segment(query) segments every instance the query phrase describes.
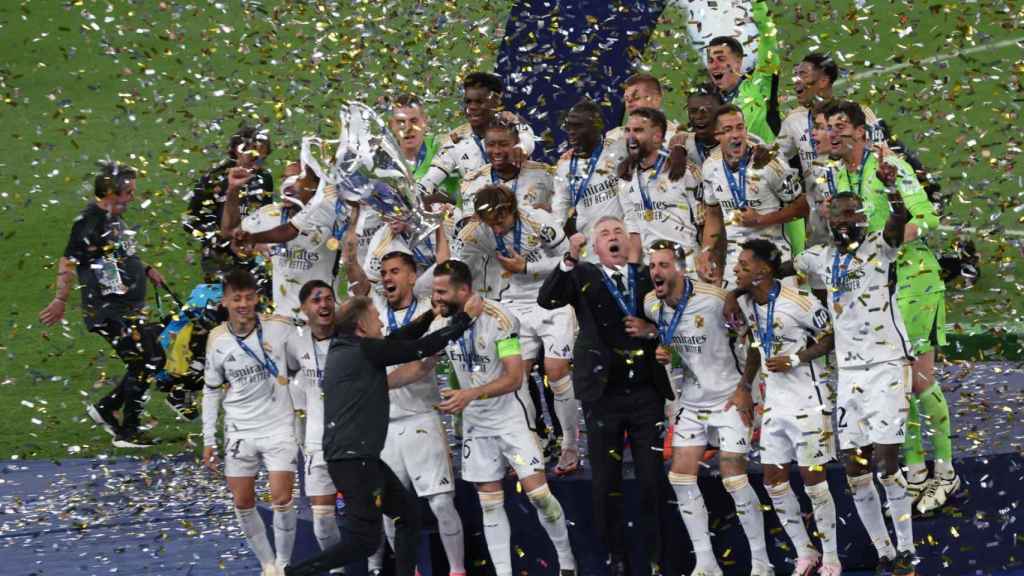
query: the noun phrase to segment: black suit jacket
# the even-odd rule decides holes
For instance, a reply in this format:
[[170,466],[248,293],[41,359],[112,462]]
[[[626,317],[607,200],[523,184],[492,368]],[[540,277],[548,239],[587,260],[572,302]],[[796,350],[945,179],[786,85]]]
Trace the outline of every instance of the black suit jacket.
[[[645,353],[633,361],[639,363],[649,363],[655,389],[666,399],[673,399],[674,395],[666,370],[656,362],[655,353],[658,343],[656,339],[639,339],[630,337],[625,333],[624,314],[603,281],[601,268],[591,263],[581,262],[567,272],[558,267],[547,277],[539,292],[538,304],[545,309],[554,309],[567,305],[573,306],[581,330],[574,346],[573,371],[573,383],[576,397],[581,401],[590,402],[600,399],[604,393],[613,363],[624,363],[624,358],[612,350],[643,349]],[[636,279],[637,316],[643,318],[643,299],[645,294],[653,289],[647,266],[630,264]]]

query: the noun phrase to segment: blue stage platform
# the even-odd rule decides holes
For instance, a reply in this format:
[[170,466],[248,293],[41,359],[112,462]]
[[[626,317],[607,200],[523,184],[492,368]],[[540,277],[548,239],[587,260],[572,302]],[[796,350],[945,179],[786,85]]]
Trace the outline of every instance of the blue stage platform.
[[[241,538],[222,479],[212,478],[188,456],[147,461],[124,459],[67,460],[62,462],[0,462],[0,574],[13,576],[55,574],[256,574],[259,569]],[[1019,450],[1024,431],[1019,415],[1024,407],[1024,371],[1003,362],[945,367],[941,377],[954,414],[959,471],[965,483],[961,492],[940,514],[914,520],[922,575],[1024,574],[1020,509],[1024,463]],[[604,575],[603,554],[592,533],[588,476],[585,472],[568,479],[551,478],[552,489],[565,508],[582,576]],[[526,498],[510,480],[506,487],[507,507],[513,528],[513,557],[517,570],[536,576],[556,574],[555,556]],[[747,574],[746,544],[728,498],[714,474],[707,470],[700,482],[709,504],[714,546],[728,574]],[[855,514],[839,467],[832,467],[828,474],[841,518],[840,549],[848,575],[870,569],[876,557]],[[456,495],[467,536],[467,565],[474,576],[492,573],[481,532],[479,507],[472,486],[459,482]],[[688,540],[678,514],[669,514],[670,552],[664,564],[664,574],[678,576],[690,567]],[[421,568],[424,576],[443,574],[448,569],[437,538],[428,528],[424,533]],[[778,574],[790,574],[786,540],[772,513],[767,512],[769,543]],[[300,501],[303,508],[294,560],[316,552],[306,504]],[[631,482],[626,483],[627,503],[636,499]],[[760,474],[751,472],[752,484],[759,486]],[[350,576],[360,576],[360,567],[351,567]]]

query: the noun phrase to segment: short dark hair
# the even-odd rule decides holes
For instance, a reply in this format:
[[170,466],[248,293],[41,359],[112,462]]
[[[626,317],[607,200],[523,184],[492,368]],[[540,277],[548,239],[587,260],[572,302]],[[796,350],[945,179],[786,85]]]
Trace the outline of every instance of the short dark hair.
[[855,128],[864,127],[866,124],[866,117],[864,112],[860,105],[851,101],[837,101],[830,104],[825,111],[826,117],[829,118],[843,113]]
[[625,81],[623,85],[625,89],[638,84],[646,84],[652,87],[660,94],[662,93],[662,87],[658,78],[651,74],[646,72],[638,72],[629,76]]
[[782,256],[781,252],[773,242],[765,239],[754,239],[744,242],[741,246],[741,250],[749,250],[755,259],[768,265],[771,269],[773,274],[778,271],[782,263]]
[[514,214],[518,208],[518,204],[516,196],[514,192],[506,186],[495,184],[487,184],[474,196],[474,210],[483,221],[499,215],[507,211]]
[[684,250],[681,245],[673,241],[665,239],[657,239],[649,247],[648,252],[652,252],[658,250],[671,250],[679,268],[685,271],[686,265],[686,255]]
[[224,292],[231,290],[235,291],[252,290],[258,290],[259,286],[256,277],[246,268],[237,267],[232,269],[223,276],[222,284]]
[[504,84],[501,78],[497,75],[492,73],[478,71],[468,74],[463,80],[462,86],[464,91],[473,88],[486,88],[495,93],[501,94],[504,89]]
[[324,288],[330,290],[333,296],[333,288],[326,282],[320,279],[314,279],[307,282],[300,288],[299,295],[299,301],[304,304],[308,298],[312,295],[313,291],[318,288]]
[[839,74],[839,70],[838,66],[830,54],[826,54],[817,52],[812,52],[803,58],[802,62],[810,64],[817,70],[823,73],[829,78],[830,84],[834,84],[838,78]]
[[667,134],[667,119],[665,115],[662,111],[648,107],[642,107],[636,109],[629,113],[630,118],[631,117],[635,116],[648,119],[652,124],[661,129],[663,136]]
[[272,152],[271,139],[270,141],[269,131],[261,126],[250,126],[242,125],[231,137],[228,144],[228,154],[230,158],[237,158],[237,151],[239,146],[243,144],[247,146],[251,146],[257,142],[265,142],[268,156]]
[[722,106],[717,109],[713,121],[716,126],[720,117],[729,114],[733,114],[738,113],[745,117],[743,113],[742,109],[735,105],[730,103]]
[[838,192],[832,197],[831,201],[833,202],[837,200],[854,200],[863,206],[863,201],[861,197],[857,194],[851,191],[846,190]]
[[417,107],[422,108],[422,103],[418,95],[411,93],[402,93],[395,97],[391,104],[393,108],[412,107]]
[[744,55],[744,50],[742,45],[736,38],[729,36],[719,36],[712,39],[708,44],[709,49],[716,46],[727,46],[734,55],[741,57]]
[[510,135],[518,142],[519,138],[518,128],[516,124],[496,115],[491,119],[486,128],[485,132],[493,130],[501,130],[505,131]]
[[573,112],[591,114],[603,118],[603,112],[599,104],[587,97],[584,97],[571,107],[570,112]]
[[131,182],[136,179],[136,172],[134,168],[113,162],[105,162],[100,164],[100,169],[94,179],[94,194],[96,198],[103,198],[112,193],[116,194]]
[[385,262],[392,259],[398,259],[402,261],[404,265],[414,272],[418,271],[417,270],[416,262],[412,255],[406,252],[396,250],[387,253],[382,257],[380,261],[382,265]]
[[448,260],[439,264],[435,267],[434,274],[435,278],[439,276],[448,276],[451,283],[460,286],[472,286],[472,274],[468,265],[462,261],[454,260]]
[[355,333],[359,322],[372,307],[372,301],[369,297],[363,296],[355,296],[349,298],[342,303],[337,314],[335,324],[335,335],[351,335]]
[[694,97],[708,97],[713,99],[720,105],[725,103],[720,92],[718,90],[713,84],[707,82],[695,83],[697,84],[687,93],[687,99]]

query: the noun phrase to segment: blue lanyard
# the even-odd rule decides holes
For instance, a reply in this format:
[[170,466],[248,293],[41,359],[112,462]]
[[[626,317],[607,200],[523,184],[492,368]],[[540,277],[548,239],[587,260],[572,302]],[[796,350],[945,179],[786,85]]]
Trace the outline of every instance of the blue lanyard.
[[684,278],[684,288],[682,296],[676,307],[669,324],[666,325],[663,318],[664,309],[664,305],[660,306],[658,317],[658,329],[661,343],[666,346],[671,346],[672,339],[682,318],[689,299],[693,291],[693,285],[689,280]]
[[628,302],[616,285],[602,268],[601,271],[604,284],[612,295],[621,311],[628,316],[636,316],[636,279],[632,267],[627,264],[628,290],[628,294],[629,298]]
[[702,143],[694,136],[694,140],[695,146],[697,150],[698,156],[702,164],[706,160],[709,155],[711,148],[707,147]]
[[[491,173],[491,180],[492,184],[500,184],[504,185],[504,181],[500,177],[492,168]],[[514,196],[518,197],[517,193],[518,185],[518,181],[521,171],[517,171],[516,176],[513,182],[512,191]]]
[[833,169],[829,166],[830,167],[826,167],[826,180],[828,185],[829,193],[828,198],[834,197],[838,192]]
[[490,160],[483,143],[481,139],[473,132],[472,136],[482,156],[484,164],[489,164]]
[[[868,160],[871,155],[871,150],[865,145],[859,169],[859,178],[857,192],[858,196],[862,197],[862,193],[864,180],[864,175]],[[846,175],[847,183],[851,192],[853,188],[850,179],[849,171],[847,168]]]
[[313,350],[313,354],[315,365],[317,385],[322,391],[323,385],[323,373],[320,368],[317,346],[317,340],[313,335],[311,330],[311,338]]
[[[403,317],[401,326],[405,326],[409,324],[414,315],[418,305],[418,302],[414,297],[411,304],[407,309]],[[394,311],[389,305],[387,309],[387,317],[390,331],[392,332],[397,331],[400,327],[397,323]]]
[[854,256],[853,252],[847,253],[840,267],[840,256],[838,248],[834,255],[831,273],[831,278],[833,290],[833,302],[837,304],[844,291],[841,286],[845,285],[849,273],[849,267]]
[[[463,357],[463,362],[466,367],[466,370],[472,374],[473,370],[475,355],[475,322],[469,329],[460,336],[458,340]],[[469,340],[468,346],[464,340],[468,334]]]
[[761,322],[758,311],[758,306],[757,302],[752,300],[755,318],[758,334],[761,344],[762,357],[766,360],[772,355],[774,347],[774,314],[776,301],[781,289],[781,282],[776,280],[771,290],[768,295],[768,298],[765,323]]
[[427,152],[427,148],[425,143],[423,143],[420,148],[417,154],[417,158],[415,163],[413,173],[417,172],[420,168],[426,158]]
[[573,206],[576,206],[586,193],[591,178],[595,170],[600,157],[603,152],[604,139],[591,153],[588,164],[585,178],[580,182],[576,175],[578,157],[575,154],[571,157],[569,169],[570,173],[569,184],[570,194]]
[[747,183],[746,172],[750,156],[749,150],[746,155],[740,160],[738,171],[739,182],[736,181],[731,170],[723,156],[722,164],[734,203],[737,209],[743,209],[747,208],[747,202],[746,189]]
[[812,159],[817,158],[817,154],[816,145],[813,135],[813,112],[809,109],[807,113],[808,121],[808,132],[807,132],[812,154]]
[[659,152],[654,168],[654,174],[645,183],[645,178],[638,166],[636,175],[638,188],[640,193],[642,206],[645,211],[650,211],[654,209],[653,202],[646,188],[653,182],[656,182],[658,178],[668,155],[666,150],[663,147]]
[[[513,227],[513,248],[516,253],[522,255],[522,222],[517,215]],[[511,257],[502,235],[495,234],[495,238],[497,250],[506,258]]]
[[332,229],[332,237],[340,242],[340,241],[345,234],[350,224],[346,218],[344,223],[339,223],[342,221],[343,209],[344,206],[340,198],[336,198],[335,209],[335,220]]
[[258,342],[263,357],[261,358],[244,342],[244,338],[241,338],[236,335],[236,341],[241,349],[253,359],[260,363],[263,368],[267,370],[275,379],[279,374],[279,370],[272,357],[268,355],[263,347],[262,326],[259,320],[257,320],[256,327]]

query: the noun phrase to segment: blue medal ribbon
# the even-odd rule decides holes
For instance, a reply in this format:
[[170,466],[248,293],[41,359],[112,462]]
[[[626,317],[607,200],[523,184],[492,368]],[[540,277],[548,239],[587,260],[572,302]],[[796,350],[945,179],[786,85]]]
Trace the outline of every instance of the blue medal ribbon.
[[[522,222],[517,215],[513,227],[513,248],[516,253],[522,255]],[[511,257],[506,245],[503,235],[495,234],[495,238],[497,250],[506,258]]]
[[[501,179],[499,175],[492,168],[491,173],[491,180],[492,184],[500,185],[504,185],[505,181]],[[518,199],[517,191],[518,187],[518,180],[520,173],[518,170],[516,176],[513,181],[513,185],[511,189],[514,195]]]
[[257,319],[256,326],[257,336],[260,350],[262,354],[262,358],[255,353],[244,341],[244,339],[235,335],[236,341],[241,349],[248,355],[257,362],[275,378],[279,375],[279,369],[272,357],[268,355],[263,347],[262,328],[261,322]]
[[694,140],[695,146],[697,150],[698,156],[702,164],[706,160],[710,153],[711,148],[707,147],[702,143],[694,136]]
[[834,172],[831,166],[827,166],[826,169],[826,181],[828,186],[829,192],[828,198],[833,198],[838,192]]
[[394,311],[389,304],[387,311],[387,317],[390,331],[393,332],[399,330],[399,328],[408,325],[412,319],[418,306],[418,302],[414,297],[411,304],[408,308],[407,308],[402,320],[401,326],[398,325]]
[[[458,339],[459,344],[463,357],[463,362],[466,367],[466,369],[471,375],[473,371],[475,356],[475,321],[466,332],[464,332]],[[465,340],[468,334],[469,340],[468,345]]]
[[637,179],[637,185],[641,198],[641,203],[644,211],[647,212],[653,211],[654,205],[652,200],[647,190],[648,186],[653,182],[656,182],[664,165],[665,161],[668,156],[668,151],[662,148],[659,152],[654,168],[654,174],[648,178],[646,182],[644,176],[638,166],[636,175]]
[[840,254],[837,248],[834,255],[831,273],[831,282],[833,289],[833,302],[837,304],[841,296],[846,291],[841,287],[845,285],[849,272],[849,267],[854,256],[853,252],[847,253],[841,265],[840,264]]
[[746,173],[748,164],[751,157],[751,153],[749,150],[740,161],[738,169],[738,183],[723,155],[722,164],[736,209],[741,210],[746,209],[748,204],[746,193],[747,182]]
[[658,330],[661,343],[665,346],[671,346],[673,336],[684,314],[689,299],[693,292],[693,284],[689,280],[684,278],[684,288],[683,293],[668,324],[664,323],[664,304],[660,307],[658,317]]
[[773,353],[774,345],[774,313],[777,298],[781,290],[781,283],[777,279],[768,295],[768,299],[765,322],[762,323],[759,315],[757,302],[753,301],[753,306],[758,336],[761,344],[762,356],[766,361]]
[[571,157],[569,169],[570,175],[569,182],[570,195],[574,208],[584,196],[589,185],[589,182],[595,170],[600,157],[603,151],[604,140],[602,139],[601,143],[592,151],[589,159],[585,178],[580,183],[576,174],[578,158],[575,154]]
[[808,110],[807,114],[808,120],[808,140],[811,146],[812,158],[813,159],[817,158],[817,154],[816,145],[813,135],[813,119],[814,115],[812,111]]
[[472,136],[482,156],[484,164],[489,164],[490,160],[483,143],[480,137],[473,133]]
[[628,316],[636,316],[636,279],[632,267],[627,264],[628,290],[628,301],[602,267],[601,271],[603,282],[612,295],[621,311]]

